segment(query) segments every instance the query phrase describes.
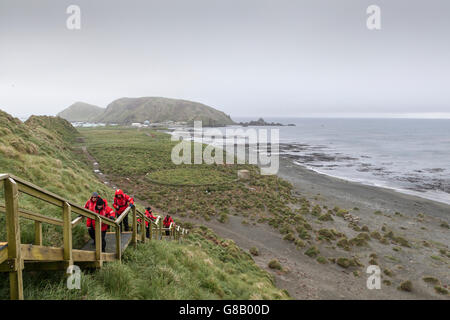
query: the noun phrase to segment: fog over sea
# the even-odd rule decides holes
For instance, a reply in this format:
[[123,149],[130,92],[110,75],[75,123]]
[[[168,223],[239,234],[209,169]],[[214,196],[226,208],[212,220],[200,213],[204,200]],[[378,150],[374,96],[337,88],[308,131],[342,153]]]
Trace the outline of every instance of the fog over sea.
[[[293,123],[297,126],[275,127],[280,130],[280,154],[290,159],[294,164],[304,166],[320,173],[366,184],[391,188],[399,191],[450,204],[450,119],[410,119],[334,118],[265,118],[265,122],[279,122],[285,124]],[[235,121],[257,120],[246,118],[236,118]]]

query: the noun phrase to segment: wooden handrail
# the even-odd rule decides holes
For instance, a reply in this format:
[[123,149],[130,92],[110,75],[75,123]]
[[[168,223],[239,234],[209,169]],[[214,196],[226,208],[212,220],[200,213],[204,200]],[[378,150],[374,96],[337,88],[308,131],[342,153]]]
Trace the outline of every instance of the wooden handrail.
[[140,214],[146,222],[153,223],[151,224],[157,225],[158,221],[159,218],[160,220],[160,216],[157,216],[157,220],[153,220],[149,218],[143,213],[137,209],[136,208],[136,212]]
[[[34,213],[28,210],[19,208],[19,216],[29,220],[32,220],[46,223],[54,225],[63,226],[63,221],[60,219],[55,218],[46,216],[40,214]],[[2,205],[0,205],[0,212],[2,213],[6,213],[6,207]]]
[[131,209],[131,207],[128,207],[127,209],[123,211],[120,215],[115,221],[115,222],[118,226],[129,213]]
[[[73,213],[79,214],[88,218],[95,219],[97,215],[93,212],[88,210],[61,197],[43,189],[35,185],[13,175],[7,174],[2,174],[0,180],[3,180],[9,177],[17,183],[19,191],[24,193],[62,208],[64,203],[68,203],[71,207]],[[112,221],[105,220],[104,223],[111,226],[116,226],[116,224]]]
[[78,217],[71,222],[72,226],[73,227],[74,227],[80,223],[83,219],[83,218],[84,217],[80,216]]

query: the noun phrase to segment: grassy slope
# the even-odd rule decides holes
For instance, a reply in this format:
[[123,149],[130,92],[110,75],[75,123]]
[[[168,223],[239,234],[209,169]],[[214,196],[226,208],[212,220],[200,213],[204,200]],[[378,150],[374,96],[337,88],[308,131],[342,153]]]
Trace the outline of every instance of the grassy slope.
[[[189,247],[172,243],[154,243],[140,246],[137,252],[127,249],[123,264],[111,263],[101,270],[84,274],[82,291],[67,291],[63,273],[57,272],[25,273],[24,279],[25,297],[39,299],[81,298],[98,299],[123,299],[146,298],[152,299],[205,298],[287,298],[285,294],[274,287],[268,274],[258,268],[251,259],[232,243],[220,241],[216,246],[215,235],[204,230],[199,230],[191,235],[188,241]],[[112,200],[113,191],[100,182],[91,171],[90,167],[83,161],[84,155],[74,148],[80,134],[65,120],[51,117],[32,117],[25,124],[0,110],[0,172],[11,173],[79,204],[83,204],[94,189]],[[61,210],[25,195],[20,195],[20,206],[45,215],[61,218]],[[44,245],[61,245],[62,233],[61,228],[43,224]],[[32,243],[34,236],[34,223],[21,219],[22,243]],[[88,237],[85,227],[81,223],[73,231],[74,247],[80,247]],[[0,273],[0,298],[7,299],[9,285],[7,274]],[[0,215],[0,241],[6,241],[4,214]],[[3,202],[3,190],[0,188],[0,202]],[[223,270],[229,270],[225,276]]]
[[[68,122],[60,118],[44,117],[31,117],[25,124],[0,110],[0,173],[10,173],[22,178],[76,203],[83,204],[93,190],[110,197],[114,192],[100,182],[91,171],[87,164],[82,161],[82,154],[77,154],[72,147],[79,134]],[[21,207],[46,215],[61,218],[63,211],[44,202],[22,194],[19,201]],[[44,245],[59,245],[61,237],[61,228],[44,224]],[[34,238],[34,224],[30,221],[21,218],[22,243],[31,243]],[[85,242],[86,237],[84,227],[79,225],[74,230],[74,246],[78,247]],[[0,228],[0,241],[5,241],[6,237],[4,228]],[[1,213],[0,218],[0,225],[4,225],[5,217]],[[0,202],[3,202],[3,190],[0,186]]]
[[[29,274],[26,279],[25,296],[32,299],[284,299],[288,298],[286,292],[276,289],[273,284],[273,278],[267,273],[256,266],[250,256],[242,251],[230,240],[219,239],[207,228],[194,229],[190,236],[180,244],[174,242],[158,241],[138,245],[137,250],[129,249],[125,252],[122,264],[114,262],[106,264],[102,269],[92,272],[83,272],[81,280],[81,290],[68,290],[62,273],[45,273],[39,279],[35,279]],[[5,289],[0,287],[0,297]]]

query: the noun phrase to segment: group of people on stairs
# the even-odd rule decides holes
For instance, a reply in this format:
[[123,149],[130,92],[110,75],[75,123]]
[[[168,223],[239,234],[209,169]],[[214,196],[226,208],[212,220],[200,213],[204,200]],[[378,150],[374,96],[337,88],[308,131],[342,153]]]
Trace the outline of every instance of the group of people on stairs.
[[[120,189],[116,190],[113,202],[113,208],[109,207],[106,199],[101,198],[97,192],[93,192],[92,197],[85,203],[85,208],[101,216],[103,216],[109,219],[114,220],[118,217],[129,207],[134,207],[134,199],[125,193]],[[88,217],[86,224],[90,237],[95,241],[95,220]],[[106,233],[109,226],[105,224],[101,224],[102,252],[105,252],[106,248]],[[168,215],[163,219],[163,228],[169,228],[172,223],[175,224],[173,218]],[[155,222],[156,218],[153,214],[151,207],[146,207],[145,216]],[[123,218],[123,227],[127,233],[130,229],[128,222],[128,215]],[[146,235],[148,239],[150,236],[150,230],[148,221],[145,221],[146,227]],[[170,231],[166,229],[166,235],[170,236]],[[122,233],[122,223],[120,227]],[[139,218],[138,220],[139,224],[141,221]]]

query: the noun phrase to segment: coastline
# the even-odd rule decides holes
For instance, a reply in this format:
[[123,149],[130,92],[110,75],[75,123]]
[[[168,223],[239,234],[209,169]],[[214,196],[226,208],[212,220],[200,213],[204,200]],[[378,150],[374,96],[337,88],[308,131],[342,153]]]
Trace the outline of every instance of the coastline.
[[[276,287],[287,290],[293,299],[447,299],[447,295],[436,293],[435,288],[422,279],[432,276],[446,289],[449,285],[448,270],[450,255],[448,248],[450,242],[448,229],[441,226],[448,218],[449,206],[424,199],[399,193],[392,190],[358,184],[320,174],[292,163],[291,159],[281,156],[279,176],[293,184],[294,188],[288,191],[300,200],[287,203],[289,213],[275,211],[285,208],[281,205],[270,211],[264,210],[261,215],[253,216],[253,212],[239,206],[227,213],[224,220],[216,213],[203,218],[191,211],[187,214],[175,215],[176,219],[209,227],[222,238],[232,239],[242,249],[249,251],[254,247],[261,253],[253,258],[257,265],[274,275]],[[382,290],[368,290],[366,268],[376,263],[384,273],[386,269],[388,274],[382,273]],[[285,193],[276,189],[283,184],[269,183],[271,199],[259,198],[262,203],[281,203],[276,199]],[[121,189],[133,190],[136,196],[145,185],[139,186],[130,180],[120,180]],[[160,214],[170,213],[166,204],[162,203],[165,199],[151,199],[151,204]],[[202,200],[214,200],[214,194],[201,197],[199,193],[185,208],[198,207]],[[351,216],[359,216],[359,221],[354,225],[345,218],[340,209],[334,210],[337,206],[344,210],[348,210]],[[412,281],[414,289],[411,293],[396,289],[405,281]],[[274,259],[279,260],[283,270],[273,270],[268,265]],[[283,227],[289,227],[296,241],[290,241],[282,231]],[[357,265],[343,267],[338,260],[358,261]],[[347,248],[338,244],[343,237],[351,244]],[[308,212],[302,212],[301,205],[308,201]],[[299,214],[300,224],[288,219]],[[331,211],[329,219],[321,219],[326,211]],[[330,231],[332,238],[323,237],[323,231]],[[306,253],[313,248],[318,250],[314,256]],[[359,234],[365,235],[368,240],[360,242]],[[322,215],[314,213],[318,206]],[[244,198],[252,193],[242,192]],[[149,137],[149,143],[158,143]],[[220,191],[216,196],[224,198]],[[142,199],[152,197],[144,194]],[[270,219],[258,221],[259,217]],[[143,143],[148,140],[144,134]],[[376,262],[372,261],[375,254]],[[167,193],[168,197],[174,194]]]
[[[366,246],[355,246],[348,252],[327,242],[321,243],[319,247],[322,255],[326,257],[355,256],[365,265],[355,276],[355,271],[344,269],[332,263],[320,264],[303,253],[309,247],[299,248],[294,244],[285,240],[279,231],[264,223],[251,225],[243,223],[245,217],[230,215],[228,223],[220,224],[214,220],[201,222],[222,237],[234,240],[238,246],[248,251],[253,247],[259,248],[260,255],[252,257],[258,266],[274,275],[277,287],[287,290],[293,299],[343,299],[384,300],[399,299],[404,300],[415,299],[449,299],[448,296],[437,294],[431,286],[422,279],[426,277],[435,277],[446,289],[450,285],[448,273],[450,234],[447,229],[440,226],[443,221],[449,222],[450,205],[398,192],[391,189],[365,185],[325,175],[292,163],[289,159],[281,157],[278,176],[292,183],[297,196],[309,199],[313,205],[327,206],[331,209],[336,206],[350,211],[352,215],[360,218],[358,225],[367,227],[372,231],[382,232],[383,226],[408,240],[409,246],[400,246],[392,243],[384,244],[372,238]],[[371,256],[374,252],[377,257],[377,263],[383,271],[389,270],[390,275],[382,274],[383,283],[380,290],[368,290],[366,286],[366,267],[371,264]],[[360,232],[353,229],[344,218],[335,217],[334,221],[322,222],[309,215],[308,220],[315,230],[330,228],[343,232],[351,238]],[[267,266],[272,259],[277,259],[282,265],[285,271],[275,272]],[[398,291],[398,286],[405,280],[413,282],[413,292]],[[186,218],[190,222],[196,223],[196,219]],[[383,212],[375,215],[376,210]],[[442,250],[448,255],[441,255]]]
[[[304,141],[292,140],[292,133],[287,134],[291,139],[279,142],[279,157],[288,159],[296,165],[314,171],[319,174],[359,184],[387,189],[401,193],[450,205],[450,181],[445,173],[450,169],[440,163],[423,164],[415,164],[420,166],[402,166],[404,159],[394,159],[382,160],[384,156],[377,158],[370,154],[357,151],[349,152],[331,148],[323,144]],[[215,141],[197,140],[194,136],[190,139],[209,145],[225,148],[229,141],[220,139],[214,135]],[[254,148],[255,144],[245,141],[245,147],[248,153],[249,147]],[[192,128],[183,128],[187,133],[192,134]],[[251,126],[242,130],[262,128],[257,126]],[[225,127],[215,128],[221,130],[225,139]],[[164,131],[169,134],[173,134],[174,128]],[[233,140],[234,147],[240,144]]]
[[360,209],[388,211],[392,213],[399,212],[412,216],[421,213],[426,213],[438,218],[444,219],[448,222],[450,218],[450,205],[445,203],[398,191],[392,188],[388,188],[379,186],[374,186],[344,179],[317,172],[302,165],[297,165],[287,158],[282,156],[280,158],[280,168],[278,176],[290,182],[302,193],[310,197],[316,197],[319,193],[322,199],[332,204],[349,209],[356,207]]

